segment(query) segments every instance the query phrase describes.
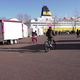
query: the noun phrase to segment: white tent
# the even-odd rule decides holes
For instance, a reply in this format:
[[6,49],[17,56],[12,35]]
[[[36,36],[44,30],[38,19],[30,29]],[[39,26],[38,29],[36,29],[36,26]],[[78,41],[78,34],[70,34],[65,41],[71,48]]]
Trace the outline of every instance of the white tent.
[[[23,32],[23,37],[28,37],[28,26],[23,23],[22,22]],[[20,21],[16,18],[12,18],[9,20],[14,21]]]
[[16,21],[21,21],[16,18],[12,18],[9,20]]

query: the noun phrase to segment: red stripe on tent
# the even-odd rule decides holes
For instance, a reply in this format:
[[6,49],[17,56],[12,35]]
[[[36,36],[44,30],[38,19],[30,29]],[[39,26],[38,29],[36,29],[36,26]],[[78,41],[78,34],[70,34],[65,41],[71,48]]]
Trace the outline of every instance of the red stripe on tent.
[[2,22],[2,33],[4,33],[4,24]]

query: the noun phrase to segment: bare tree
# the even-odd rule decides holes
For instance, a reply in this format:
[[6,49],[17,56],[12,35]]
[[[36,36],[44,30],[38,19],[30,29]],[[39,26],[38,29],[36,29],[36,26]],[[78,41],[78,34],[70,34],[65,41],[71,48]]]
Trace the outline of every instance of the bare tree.
[[30,16],[26,14],[19,14],[17,15],[17,19],[18,19],[28,26],[29,27],[30,27],[31,21],[31,16]]
[[80,17],[80,12],[76,10],[74,12],[74,17],[76,18]]
[[7,19],[6,17],[0,17],[0,19],[4,20],[8,20]]

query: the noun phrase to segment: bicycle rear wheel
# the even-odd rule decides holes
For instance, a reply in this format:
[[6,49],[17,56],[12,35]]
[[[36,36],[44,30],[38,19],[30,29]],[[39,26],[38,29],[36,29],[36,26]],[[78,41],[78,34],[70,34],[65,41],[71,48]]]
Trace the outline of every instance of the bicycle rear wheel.
[[50,49],[50,47],[48,41],[45,41],[44,46],[45,53],[46,51],[47,53]]

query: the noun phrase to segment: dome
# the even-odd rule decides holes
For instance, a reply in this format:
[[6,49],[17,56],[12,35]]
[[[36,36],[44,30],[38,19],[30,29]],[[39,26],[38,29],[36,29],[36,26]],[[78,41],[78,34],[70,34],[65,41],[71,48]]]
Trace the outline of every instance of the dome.
[[16,21],[20,21],[16,18],[12,18],[9,20]]

